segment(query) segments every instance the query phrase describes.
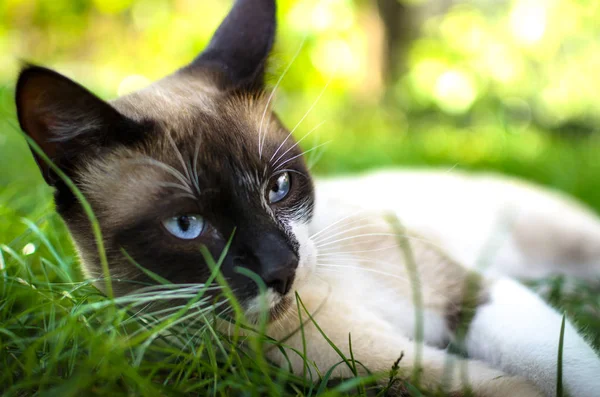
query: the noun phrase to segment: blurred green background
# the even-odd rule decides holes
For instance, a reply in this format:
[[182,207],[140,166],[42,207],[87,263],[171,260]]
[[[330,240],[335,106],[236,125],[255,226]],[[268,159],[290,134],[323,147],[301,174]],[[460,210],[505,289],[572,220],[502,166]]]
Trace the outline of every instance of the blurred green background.
[[[600,89],[600,3],[592,0],[514,0],[510,1],[392,0],[279,0],[279,35],[268,74],[272,86],[289,64],[276,99],[276,109],[290,129],[310,111],[297,130],[297,137],[324,123],[303,142],[304,150],[329,141],[309,154],[317,174],[349,172],[384,166],[439,166],[449,169],[495,170],[521,176],[572,193],[600,211],[600,190],[595,187],[600,171],[599,150],[600,102],[595,98]],[[139,88],[189,62],[204,46],[232,3],[228,1],[170,0],[1,0],[0,5],[0,191],[0,215],[29,215],[36,210],[49,211],[49,189],[43,184],[27,148],[15,128],[13,86],[22,60],[49,66],[78,81],[106,99]],[[18,231],[4,223],[0,237],[15,237]]]

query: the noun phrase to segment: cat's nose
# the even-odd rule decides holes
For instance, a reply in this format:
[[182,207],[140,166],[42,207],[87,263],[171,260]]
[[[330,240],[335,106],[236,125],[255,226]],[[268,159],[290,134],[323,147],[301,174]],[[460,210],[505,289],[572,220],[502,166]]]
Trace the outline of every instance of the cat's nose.
[[261,237],[259,246],[254,253],[260,264],[260,276],[268,288],[272,288],[277,292],[284,295],[290,291],[298,264],[298,257],[289,246],[284,237],[273,234]]
[[282,295],[286,295],[291,289],[294,279],[295,273],[298,263],[298,257],[290,251],[290,254],[284,258],[279,258],[276,264],[266,266],[266,271],[263,271],[261,276],[267,287],[267,288],[271,288]]

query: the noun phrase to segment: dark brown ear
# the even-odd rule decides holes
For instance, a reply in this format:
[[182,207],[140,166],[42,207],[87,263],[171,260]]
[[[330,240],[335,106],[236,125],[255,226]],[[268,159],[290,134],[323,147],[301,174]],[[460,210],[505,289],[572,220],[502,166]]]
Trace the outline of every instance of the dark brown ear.
[[266,63],[274,41],[276,28],[276,7],[275,0],[237,0],[229,13],[214,34],[208,46],[184,71],[192,71],[198,68],[205,69],[211,69],[223,77],[222,86],[234,88],[261,89],[264,83],[264,75]]
[[[103,101],[75,82],[51,70],[36,66],[27,66],[20,73],[16,89],[16,103],[19,123],[21,127],[37,144],[52,161],[69,174],[70,169],[81,155],[89,156],[114,143],[131,141],[139,138],[143,130],[138,124],[122,115],[110,105]],[[54,184],[55,177],[45,162],[33,153],[44,177],[49,184]]]

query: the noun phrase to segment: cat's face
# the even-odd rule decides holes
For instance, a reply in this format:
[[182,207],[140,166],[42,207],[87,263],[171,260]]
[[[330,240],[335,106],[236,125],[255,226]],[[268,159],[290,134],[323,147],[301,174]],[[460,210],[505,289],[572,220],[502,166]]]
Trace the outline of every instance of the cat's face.
[[[240,0],[234,7],[215,35],[208,48],[192,64],[142,90],[108,103],[102,101],[75,83],[47,69],[30,67],[22,71],[17,88],[17,107],[22,128],[77,185],[91,205],[100,224],[115,291],[120,296],[152,280],[133,262],[174,283],[204,283],[212,272],[200,247],[206,247],[214,259],[226,251],[221,270],[241,302],[251,309],[258,292],[257,284],[237,269],[244,268],[257,274],[269,289],[270,305],[279,308],[290,303],[293,289],[315,266],[315,249],[308,236],[307,225],[311,218],[314,199],[312,182],[299,148],[270,109],[269,97],[262,88],[264,66],[273,41],[275,5],[272,0]],[[70,190],[41,159],[36,158],[47,181],[56,187],[56,205],[73,235],[87,274],[94,279],[103,277],[96,243],[88,218]],[[102,289],[104,281],[96,283]]]

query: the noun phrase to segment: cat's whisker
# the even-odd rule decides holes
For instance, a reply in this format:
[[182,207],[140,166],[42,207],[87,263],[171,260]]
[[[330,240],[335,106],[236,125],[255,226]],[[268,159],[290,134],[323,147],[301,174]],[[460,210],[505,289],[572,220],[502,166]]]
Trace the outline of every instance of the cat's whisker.
[[315,100],[303,116],[289,133],[279,146],[277,152],[275,152],[270,161],[274,158],[276,154],[279,150],[287,141],[293,134],[311,112],[318,103],[322,97],[332,81],[334,77],[335,73],[334,73],[327,82]]
[[207,299],[202,299],[190,305],[189,302],[183,303],[179,305],[159,308],[155,311],[142,313],[138,318],[143,318],[149,321],[156,323],[167,320],[174,315],[175,315],[181,310],[187,307],[186,312],[202,313],[211,311],[215,308],[220,307],[226,303],[226,301],[222,301],[215,304],[207,304],[212,300],[205,298]]
[[328,235],[323,235],[316,239],[312,239],[313,243],[317,245],[324,243],[331,239],[336,237],[345,235],[357,230],[361,230],[367,228],[373,228],[374,225],[364,224],[360,226],[348,227],[351,224],[345,225],[348,229],[336,228],[334,229],[332,234]]
[[321,268],[322,269],[331,268],[336,269],[348,269],[364,271],[382,275],[388,277],[399,279],[410,283],[410,279],[393,273],[382,271],[377,269],[359,266],[346,265],[331,263],[317,263],[317,269]]
[[[155,301],[151,302],[145,302],[133,303],[128,306],[130,310],[134,308],[143,305],[145,310],[140,314],[136,317],[143,318],[150,317],[154,317],[168,313],[176,312],[181,309],[185,307],[188,303],[183,303],[179,305],[172,305],[165,307],[165,305],[169,305],[169,302],[158,302]],[[180,297],[178,298],[173,298],[174,301],[182,302],[186,302],[194,298],[184,297]],[[199,300],[199,305],[206,305],[210,303],[210,299],[207,298]],[[150,306],[150,310],[148,310],[148,306]]]
[[319,249],[336,244],[342,242],[346,241],[353,240],[360,242],[365,242],[364,237],[400,237],[402,238],[406,236],[393,233],[381,232],[371,233],[359,234],[351,236],[339,238],[331,241],[324,242],[320,244],[314,244]]
[[218,284],[214,283],[208,286],[204,284],[200,283],[198,284],[177,284],[155,285],[140,288],[133,293],[126,295],[117,299],[128,298],[134,298],[142,296],[151,296],[157,299],[160,299],[166,296],[188,292],[195,294],[202,289],[206,289],[207,291],[216,290],[221,288]]
[[[320,230],[311,235],[310,238],[314,240],[315,237],[329,230],[330,228],[343,222],[358,215],[358,214],[366,212],[366,211],[367,210],[361,209],[331,223]],[[358,220],[353,220],[348,223],[350,224],[357,221]]]
[[322,236],[323,237],[317,239],[313,239],[314,244],[319,244],[331,239],[332,238],[341,235],[346,234],[353,231],[360,230],[367,228],[373,228],[379,226],[375,224],[365,224],[363,225],[357,226],[350,228],[334,233],[330,235]]
[[152,304],[149,304],[140,310],[134,315],[133,315],[126,320],[122,322],[123,325],[127,325],[131,323],[135,323],[141,321],[145,324],[153,323],[157,323],[164,320],[168,318],[168,316],[163,316],[166,314],[172,314],[183,308],[185,305],[172,306],[154,311],[150,312],[146,311],[147,307]]
[[[180,288],[168,291],[154,291],[149,289],[144,292],[138,292],[134,294],[124,295],[113,300],[115,304],[132,308],[144,305],[155,304],[172,300],[183,300],[188,301],[197,297],[200,290],[203,286],[199,284],[198,286]],[[110,301],[101,301],[79,306],[78,309],[82,313],[93,311],[106,307],[114,303]],[[220,286],[216,285],[212,287],[205,288],[205,292],[222,290]],[[204,297],[199,300],[205,302],[211,299],[208,297]]]
[[[161,290],[167,291],[187,289],[199,289],[208,286],[204,283],[183,283],[179,284],[154,284],[143,287],[136,291],[148,292],[156,290]],[[219,284],[213,283],[211,286]]]
[[337,248],[328,248],[323,250],[319,250],[319,253],[316,254],[316,257],[323,257],[329,255],[333,256],[336,255],[351,255],[357,253],[367,253],[378,252],[398,248],[398,243],[393,245],[373,249],[361,250],[341,251],[337,251]]
[[349,261],[351,262],[364,263],[370,264],[383,265],[394,268],[401,267],[405,266],[399,262],[391,262],[383,260],[375,259],[366,257],[352,256],[353,257],[339,258],[327,258],[326,260],[330,262],[337,263],[345,263]]
[[[349,269],[363,271],[380,275],[390,278],[401,280],[411,285],[412,285],[416,282],[400,275],[371,268],[359,266],[344,265],[324,263],[317,263],[317,270],[331,271],[341,273],[345,269]],[[428,285],[422,284],[424,283],[418,280],[417,284],[421,291],[425,290],[436,294],[436,296],[442,298],[451,308],[459,307],[460,305],[438,290]]]
[[124,320],[121,325],[125,325],[128,323],[132,321],[134,321],[145,314],[146,310],[152,305],[152,303],[148,303],[137,311],[137,312],[131,314],[128,319]]
[[[122,325],[137,324],[143,324],[146,328],[151,328],[160,323],[167,321],[175,315],[186,306],[184,305],[178,305],[146,313],[142,312],[142,313],[135,316],[129,317],[126,321],[122,322]],[[208,311],[212,309],[208,306],[206,306]]]
[[289,148],[277,158],[273,163],[273,160],[275,156],[283,146],[285,142],[287,139],[283,141],[274,153],[269,162],[272,162],[274,168],[283,156],[284,157],[288,152],[292,150],[296,147],[306,138],[312,133],[325,123],[325,121],[322,121],[322,122],[318,124],[314,127],[301,138],[298,140]]
[[[194,323],[200,321],[205,321],[205,324],[202,326],[195,332],[191,336],[188,340],[188,342],[182,346],[182,350],[183,349],[187,348],[188,344],[193,346],[197,344],[198,343],[191,343],[194,342],[194,338],[196,338],[202,333],[207,330],[209,325],[208,321],[204,315],[203,315],[197,319]],[[224,315],[227,311],[231,311],[233,309],[229,306],[224,309],[220,312],[215,315],[218,319],[219,318]],[[189,329],[191,327],[185,327]]]
[[[378,227],[380,225],[372,224],[367,224],[365,225],[358,226],[351,228],[342,230],[342,231],[323,237],[316,239],[312,239],[316,246],[317,247],[323,247],[330,244],[323,244],[325,243],[332,238],[338,236],[343,235],[352,231],[360,230],[366,228]],[[419,241],[424,242],[428,244],[437,248],[443,249],[429,239],[424,238],[407,234],[390,234],[388,235],[404,238],[415,241]],[[355,238],[366,237],[371,234],[359,234],[355,235],[349,236],[350,239]],[[351,222],[345,225],[347,228],[352,222]],[[335,240],[335,242],[342,241],[340,240]],[[368,217],[363,219],[369,219]]]
[[[165,332],[166,330],[171,328],[186,321],[191,318],[198,316],[198,311],[193,311],[184,315],[166,325],[160,332]],[[172,319],[168,318],[166,319],[160,318],[145,324],[146,325],[152,327],[165,321],[169,321]],[[220,306],[214,305],[210,305],[202,309],[202,311],[211,311],[215,309]],[[147,331],[142,328],[137,330],[130,335],[130,339],[134,337],[142,332]]]
[[445,171],[445,173],[449,173],[453,171],[459,164],[460,163],[455,163],[454,165]]
[[[148,301],[149,302],[158,302],[171,300],[178,299],[190,299],[194,298],[198,295],[199,291],[197,290],[182,290],[180,291],[172,291],[171,293],[159,292],[157,296],[154,293],[150,292],[142,294],[131,295],[127,295],[117,298],[116,303],[122,304],[129,303],[135,303]],[[206,291],[215,291],[220,289],[214,288],[212,290],[208,289]]]
[[422,242],[426,243],[437,248],[441,248],[436,245],[429,240],[421,237],[411,236],[406,234],[388,233],[367,233],[363,234],[359,234],[354,236],[347,237],[324,243],[319,245],[317,243],[316,247],[320,249],[323,247],[329,246],[344,241],[367,237],[383,237],[387,236],[400,238]]
[[278,171],[281,167],[297,158],[302,156],[330,143],[331,143],[331,140],[329,140],[312,148],[301,153],[286,160],[281,163],[276,167],[274,167],[274,171]]
[[[310,172],[312,169],[321,158],[325,152],[325,148],[324,146],[323,150],[313,152],[308,158],[307,164],[307,168]],[[314,158],[313,156],[314,153]]]
[[268,128],[263,132],[264,124],[264,120],[270,106],[272,100],[275,94],[283,79],[293,64],[296,60],[304,46],[307,36],[305,35],[291,60],[286,67],[276,83],[269,96],[262,115],[261,120],[259,127],[258,141],[259,151],[259,159],[262,159],[262,153],[264,145],[264,140],[266,139],[266,135]]

